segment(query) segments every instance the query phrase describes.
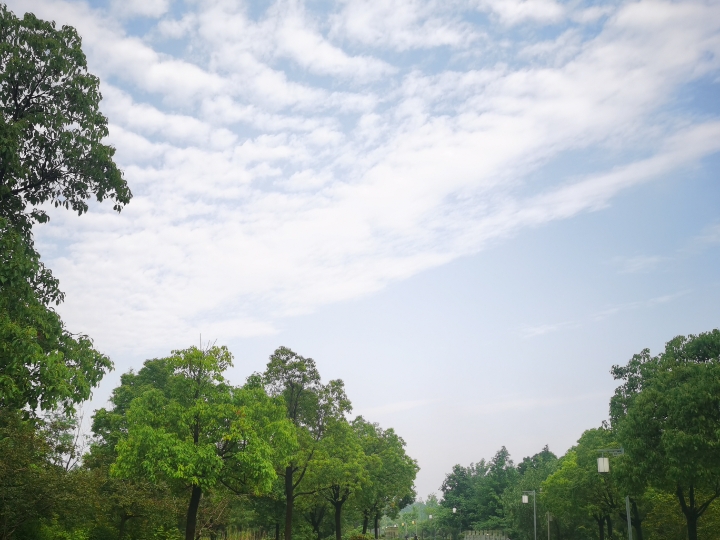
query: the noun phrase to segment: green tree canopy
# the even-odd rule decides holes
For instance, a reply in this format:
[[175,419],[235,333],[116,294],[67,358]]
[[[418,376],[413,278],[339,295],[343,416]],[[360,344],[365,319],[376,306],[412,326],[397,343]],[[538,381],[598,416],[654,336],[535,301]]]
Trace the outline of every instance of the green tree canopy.
[[[546,520],[542,518],[546,511],[540,497],[540,490],[542,483],[558,468],[558,458],[545,446],[542,450],[532,456],[526,457],[517,466],[518,476],[516,482],[510,484],[504,491],[502,495],[502,504],[505,517],[507,530],[513,538],[532,540],[534,536],[534,516],[533,501],[537,504],[538,530],[538,537],[547,536]],[[525,491],[536,491],[537,502],[532,500],[532,496],[528,498],[529,504],[522,503],[522,496]]]
[[379,521],[383,513],[394,508],[399,510],[400,504],[409,497],[415,498],[414,481],[419,468],[416,461],[408,456],[405,451],[405,441],[391,429],[384,430],[377,424],[366,421],[362,416],[358,416],[352,423],[364,453],[369,458],[365,462],[367,480],[357,495],[357,501],[363,516],[363,535],[367,532],[369,520],[373,519],[375,539],[379,537]]
[[107,120],[99,111],[99,80],[87,71],[86,59],[81,47],[81,39],[74,28],[65,26],[58,30],[54,23],[41,20],[29,13],[19,20],[5,5],[0,6],[0,217],[4,217],[15,227],[28,231],[33,221],[47,221],[47,215],[39,205],[49,203],[71,209],[80,214],[88,210],[87,200],[94,195],[97,200],[112,199],[118,212],[129,201],[132,195],[120,171],[113,161],[114,149],[101,142],[108,135]]
[[667,343],[664,351],[653,357],[647,349],[634,356],[626,366],[614,366],[612,372],[615,378],[622,381],[611,401],[610,408],[612,424],[626,452],[628,474],[634,476],[634,484],[643,483],[661,490],[674,492],[687,522],[688,538],[694,540],[698,538],[698,521],[720,494],[720,329],[698,335],[678,336]]
[[164,480],[190,490],[185,532],[186,540],[194,540],[199,506],[203,492],[222,483],[236,492],[259,493],[270,490],[276,477],[275,468],[283,464],[295,445],[292,423],[288,422],[282,401],[269,398],[258,385],[251,383],[246,388],[234,389],[225,380],[222,374],[232,363],[232,356],[225,347],[211,347],[206,350],[192,347],[175,353],[163,362],[173,369],[164,389],[150,388],[131,401],[126,413],[127,434],[121,437],[117,447],[118,456],[111,471],[120,476]]
[[458,531],[470,529],[507,529],[501,498],[505,489],[516,482],[518,473],[506,448],[502,447],[489,463],[484,460],[465,468],[457,464],[442,484],[443,497],[442,506],[448,509],[457,508],[457,514],[443,513],[440,519]]
[[0,406],[34,412],[37,408],[48,410],[62,404],[69,408],[73,405],[88,398],[92,389],[112,366],[109,359],[95,350],[88,336],[70,334],[59,316],[49,305],[62,299],[57,282],[41,262],[39,256],[18,231],[11,227],[5,219],[0,218]]
[[91,390],[112,365],[107,358],[94,350],[88,337],[69,333],[52,306],[64,300],[57,281],[41,262],[32,242],[32,225],[49,219],[42,205],[62,206],[81,214],[88,210],[88,200],[94,196],[99,202],[110,198],[118,212],[133,196],[113,160],[114,149],[101,142],[108,135],[107,120],[99,111],[100,96],[98,79],[88,72],[80,38],[74,28],[67,26],[57,29],[54,23],[43,21],[29,13],[19,20],[4,4],[0,4],[0,264],[0,405],[33,412],[38,408],[51,409],[61,403],[67,407],[88,398]]
[[617,447],[613,433],[605,427],[585,431],[576,444],[561,461],[559,468],[542,483],[542,502],[556,518],[556,527],[571,535],[581,536],[593,536],[592,531],[596,531],[599,539],[612,538],[618,512],[622,505],[623,496],[618,491],[615,473],[601,474],[597,470],[598,449]]
[[298,447],[287,464],[278,474],[283,477],[286,504],[284,540],[290,540],[292,536],[293,510],[297,497],[314,493],[315,489],[301,490],[302,484],[306,479],[308,468],[314,465],[317,448],[325,434],[329,423],[335,420],[343,418],[345,413],[350,412],[352,406],[345,393],[343,380],[331,380],[326,384],[322,384],[320,375],[313,359],[304,357],[285,347],[280,347],[271,355],[265,371],[260,377],[269,394],[282,398],[285,404],[288,418],[296,428]]

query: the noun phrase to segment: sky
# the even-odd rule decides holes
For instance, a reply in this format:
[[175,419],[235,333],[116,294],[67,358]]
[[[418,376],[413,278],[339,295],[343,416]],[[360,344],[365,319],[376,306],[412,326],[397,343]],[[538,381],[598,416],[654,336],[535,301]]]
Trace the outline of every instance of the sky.
[[83,217],[52,209],[50,223],[35,228],[37,246],[68,296],[59,309],[70,331],[87,333],[116,365],[94,394],[89,411],[102,406],[122,374],[148,360],[204,341],[227,345],[236,357],[228,378],[237,384],[264,367],[270,354],[281,344],[315,360],[324,379],[343,378],[355,413],[398,431],[421,467],[416,484],[420,497],[437,491],[452,466],[491,458],[504,444],[517,462],[547,445],[559,455],[608,417],[608,401],[616,385],[609,371],[646,347],[657,353],[671,337],[717,328],[720,314],[720,8],[719,1],[370,0],[8,0],[15,14],[27,12],[79,30],[90,71],[100,78],[111,143],[135,198],[119,215],[107,204],[94,204]]

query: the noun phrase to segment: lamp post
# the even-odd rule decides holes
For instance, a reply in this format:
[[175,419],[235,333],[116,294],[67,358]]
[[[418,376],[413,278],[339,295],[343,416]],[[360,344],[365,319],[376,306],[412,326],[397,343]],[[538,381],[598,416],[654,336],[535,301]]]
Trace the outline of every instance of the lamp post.
[[523,503],[526,504],[530,501],[528,495],[532,493],[533,499],[534,521],[534,539],[537,540],[537,526],[536,503],[536,494],[535,489],[531,491],[523,491],[522,500]]
[[[461,528],[462,528],[461,524],[459,524],[458,531],[458,540],[459,540],[461,533]],[[457,515],[457,508],[455,507],[452,508],[453,515]]]
[[[603,474],[609,473],[610,469],[609,464],[609,458],[604,456],[607,455],[614,456],[624,455],[624,448],[612,448],[610,449],[598,449],[597,451],[600,453],[601,457],[597,458],[598,473]],[[626,511],[628,535],[628,540],[632,540],[632,528],[629,495],[626,495],[625,499],[626,505]]]
[[547,526],[548,536],[548,540],[550,540],[550,527],[551,515],[549,511],[547,513]]

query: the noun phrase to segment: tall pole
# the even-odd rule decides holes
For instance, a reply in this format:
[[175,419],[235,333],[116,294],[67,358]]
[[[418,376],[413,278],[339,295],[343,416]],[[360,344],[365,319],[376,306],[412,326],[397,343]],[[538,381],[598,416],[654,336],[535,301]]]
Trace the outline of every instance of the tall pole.
[[[605,474],[609,473],[609,459],[605,458],[605,454],[612,456],[625,455],[624,448],[612,448],[598,449],[597,452],[601,454],[601,458],[598,458],[598,473]],[[628,532],[628,539],[632,540],[632,531],[629,496],[628,494],[626,497],[626,509]]]
[[550,540],[550,513],[548,510],[547,515],[547,526],[548,536],[548,540]]
[[528,498],[526,494],[533,494],[534,523],[534,540],[537,540],[537,524],[536,501],[536,490],[530,491],[522,491],[523,495],[522,500],[523,504],[528,502]]

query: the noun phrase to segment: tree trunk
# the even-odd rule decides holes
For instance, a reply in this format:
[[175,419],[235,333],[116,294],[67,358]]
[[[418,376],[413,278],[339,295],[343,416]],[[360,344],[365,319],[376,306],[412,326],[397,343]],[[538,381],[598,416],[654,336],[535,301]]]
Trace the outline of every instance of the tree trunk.
[[604,516],[599,518],[595,518],[599,528],[599,540],[604,540],[605,538],[605,528],[604,530],[605,521]]
[[697,516],[693,515],[689,516],[686,516],[688,537],[688,540],[697,540]]
[[612,540],[613,536],[613,532],[612,521],[610,514],[606,516],[607,528],[607,534],[609,539]]
[[292,464],[286,467],[285,476],[285,486],[286,504],[285,523],[284,540],[291,540],[292,532],[292,523],[293,513],[294,497],[293,490],[294,492],[293,479],[293,469]]
[[197,523],[197,514],[202,493],[200,486],[193,486],[187,513],[185,540],[195,540],[195,536]]
[[682,488],[678,483],[676,495],[677,494],[683,513],[686,519],[688,540],[697,540],[697,523],[699,515],[695,506],[695,499],[694,486],[691,484],[688,491],[689,499],[689,504],[686,502]]
[[636,533],[636,540],[643,540],[642,527],[642,520],[635,500],[631,499],[631,521],[632,525],[635,529]]
[[335,532],[336,540],[342,540],[341,527],[341,515],[342,503],[336,503],[338,502],[333,503],[335,510]]
[[314,532],[317,540],[321,540],[321,526],[324,519],[325,511],[325,506],[313,508],[308,514],[308,518],[307,519],[311,525]]
[[376,511],[374,518],[374,536],[376,540],[380,539],[379,538],[379,525],[380,513]]
[[119,530],[118,539],[120,540],[124,537],[125,533],[126,524],[129,518],[127,514],[123,514],[120,519]]
[[363,518],[362,533],[364,536],[367,532],[369,520],[369,512],[367,509],[363,511]]

